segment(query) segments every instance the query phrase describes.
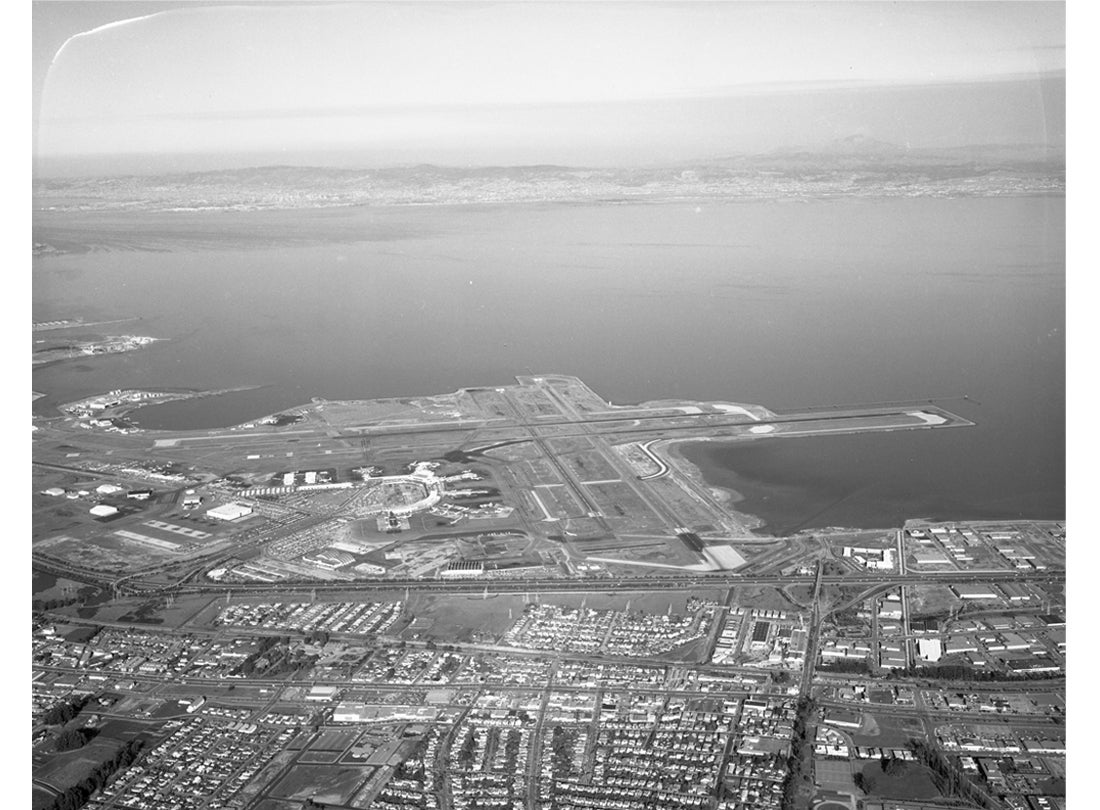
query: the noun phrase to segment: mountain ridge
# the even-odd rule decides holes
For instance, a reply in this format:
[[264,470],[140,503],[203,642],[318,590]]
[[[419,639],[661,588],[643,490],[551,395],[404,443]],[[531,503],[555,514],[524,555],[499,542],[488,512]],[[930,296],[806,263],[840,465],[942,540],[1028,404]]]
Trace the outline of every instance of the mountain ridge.
[[550,164],[483,166],[420,164],[379,168],[355,168],[277,165],[146,175],[37,179],[33,186],[36,207],[54,210],[77,210],[130,208],[151,210],[283,208],[375,204],[419,204],[700,199],[749,199],[855,195],[922,196],[981,195],[1064,192],[1065,170],[1064,149],[1030,144],[981,145],[941,149],[911,148],[854,136],[812,148],[741,154],[648,167],[604,168]]

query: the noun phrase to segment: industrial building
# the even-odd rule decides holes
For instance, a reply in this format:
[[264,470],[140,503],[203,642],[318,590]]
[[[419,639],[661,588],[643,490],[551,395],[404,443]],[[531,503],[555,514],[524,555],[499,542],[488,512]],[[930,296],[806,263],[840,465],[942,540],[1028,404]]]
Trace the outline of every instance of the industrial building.
[[253,513],[252,506],[233,502],[227,504],[207,510],[206,516],[219,520],[232,521],[237,520]]
[[923,659],[932,662],[939,661],[943,654],[943,645],[939,638],[921,638],[916,641],[918,655]]
[[992,586],[979,584],[977,585],[956,585],[951,587],[958,597],[962,599],[987,600],[999,600],[999,596]]
[[461,560],[449,563],[440,573],[441,577],[447,579],[453,579],[477,577],[483,574],[484,570],[484,563],[479,561],[471,561]]

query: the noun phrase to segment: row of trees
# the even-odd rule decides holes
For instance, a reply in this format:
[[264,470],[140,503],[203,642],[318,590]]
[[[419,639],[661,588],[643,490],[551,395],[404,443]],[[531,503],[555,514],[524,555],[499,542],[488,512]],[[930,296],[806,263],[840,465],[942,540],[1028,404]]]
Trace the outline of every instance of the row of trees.
[[395,769],[394,776],[398,779],[409,779],[423,781],[426,775],[426,770],[424,758],[427,750],[428,737],[424,736],[419,740],[414,748],[404,760]]
[[465,769],[469,769],[472,765],[476,749],[476,741],[474,729],[470,728],[467,732],[463,745],[457,757],[458,764]]
[[936,748],[925,740],[915,739],[910,741],[909,746],[917,760],[929,768],[933,773],[939,790],[946,795],[959,797],[989,809],[994,806],[989,796],[964,774]]
[[568,730],[557,724],[552,730],[551,745],[552,758],[554,767],[554,774],[556,778],[566,779],[573,774],[573,747],[578,733],[572,729]]
[[113,775],[119,771],[129,767],[137,759],[144,744],[142,740],[136,738],[118,749],[112,758],[101,763],[86,776],[82,781],[60,793],[48,807],[48,810],[80,810],[94,793],[107,785]]
[[848,658],[842,658],[828,663],[819,665],[817,669],[820,671],[829,672],[871,674],[871,667],[867,658],[852,659]]
[[70,728],[59,733],[54,742],[57,752],[65,752],[81,748],[98,734],[97,730],[89,728]]
[[91,699],[91,695],[76,696],[56,704],[44,713],[42,717],[42,722],[48,725],[53,725],[66,723],[74,719]]
[[258,649],[245,658],[234,669],[230,674],[241,674],[246,676],[254,674],[257,663],[265,654],[281,642],[288,645],[289,643],[289,636],[279,637],[270,636],[264,637],[260,640]]
[[[892,756],[885,756],[880,759],[880,772],[890,778],[899,778],[904,777],[909,766],[906,761]],[[854,784],[866,794],[875,793],[880,781],[875,771],[868,773],[858,772],[853,775]]]
[[982,682],[989,681],[1012,681],[1045,680],[1053,677],[1051,672],[1024,672],[1006,673],[993,670],[983,670],[960,664],[945,664],[942,665],[911,667],[906,670],[893,670],[887,674],[888,678],[904,677],[943,680],[972,681]]
[[62,598],[55,598],[46,600],[36,599],[32,600],[32,610],[35,612],[50,611],[64,607],[78,604],[83,606],[86,601],[86,596],[77,595],[77,596]]
[[809,728],[808,721],[816,710],[816,704],[810,696],[804,696],[799,699],[796,709],[790,754],[787,761],[788,770],[783,786],[781,807],[785,810],[790,810],[795,806],[799,788],[810,776],[803,771],[807,746],[812,743],[808,736]]

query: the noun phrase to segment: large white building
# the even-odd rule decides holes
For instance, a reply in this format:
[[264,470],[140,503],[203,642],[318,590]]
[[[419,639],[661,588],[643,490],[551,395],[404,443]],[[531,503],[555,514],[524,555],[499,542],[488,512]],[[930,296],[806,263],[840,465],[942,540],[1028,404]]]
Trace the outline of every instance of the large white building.
[[943,651],[943,646],[940,639],[932,638],[921,638],[916,641],[918,654],[923,659],[932,662],[936,662],[942,657]]
[[253,510],[251,506],[234,502],[207,510],[206,516],[219,520],[231,521],[236,520],[248,515],[252,514]]

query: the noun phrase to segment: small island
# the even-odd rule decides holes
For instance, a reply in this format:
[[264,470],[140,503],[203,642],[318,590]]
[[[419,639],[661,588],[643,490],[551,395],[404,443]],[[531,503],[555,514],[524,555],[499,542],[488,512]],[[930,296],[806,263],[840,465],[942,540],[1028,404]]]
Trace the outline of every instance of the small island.
[[32,365],[37,366],[83,357],[134,351],[162,339],[147,336],[129,335],[96,337],[84,340],[50,340],[44,339],[36,342],[32,352]]

